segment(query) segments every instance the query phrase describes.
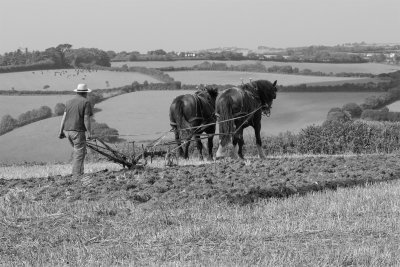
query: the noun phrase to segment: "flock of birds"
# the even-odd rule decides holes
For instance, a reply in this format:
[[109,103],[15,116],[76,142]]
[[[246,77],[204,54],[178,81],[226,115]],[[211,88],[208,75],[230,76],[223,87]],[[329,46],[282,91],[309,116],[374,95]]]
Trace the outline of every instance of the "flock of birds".
[[[71,72],[70,74],[70,70],[68,70],[54,71],[54,76],[58,76],[62,77],[66,75],[67,80],[68,79],[72,77],[77,77],[81,74],[83,74],[82,80],[85,80],[87,76],[85,73],[97,72],[97,70],[85,69],[74,69],[72,74]],[[44,72],[45,71],[41,71],[42,76]],[[33,71],[32,74],[34,74],[37,72]],[[50,72],[50,70],[47,70],[47,72]]]
[[[83,81],[86,80],[88,74],[93,72],[97,72],[99,70],[83,69],[78,68],[76,69],[55,71],[53,70],[42,71],[44,70],[38,71],[32,71],[32,74],[41,73],[39,74],[43,75],[47,72],[48,73],[52,71],[55,77],[64,77],[68,79],[70,79],[76,77],[81,77],[79,78]],[[107,87],[109,87],[109,82],[107,81],[105,81]],[[49,86],[46,87],[46,86],[42,88],[46,90]]]

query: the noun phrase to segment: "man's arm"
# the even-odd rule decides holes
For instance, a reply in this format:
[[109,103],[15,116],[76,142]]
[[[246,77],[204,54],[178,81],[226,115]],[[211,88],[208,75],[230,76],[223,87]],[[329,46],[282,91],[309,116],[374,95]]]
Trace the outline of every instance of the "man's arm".
[[66,115],[66,112],[64,112],[61,123],[60,128],[59,134],[59,138],[61,139],[66,137],[63,131],[64,131],[64,127]]
[[84,118],[84,122],[87,132],[87,138],[90,139],[92,138],[91,131],[91,122],[90,117],[89,115],[85,115]]

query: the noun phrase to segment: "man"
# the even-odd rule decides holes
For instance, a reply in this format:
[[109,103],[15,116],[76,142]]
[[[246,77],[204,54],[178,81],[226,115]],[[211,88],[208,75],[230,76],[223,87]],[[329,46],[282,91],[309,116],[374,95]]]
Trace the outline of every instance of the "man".
[[59,135],[60,140],[67,137],[73,148],[72,174],[74,178],[77,178],[84,174],[84,160],[86,153],[86,138],[85,131],[89,140],[91,137],[91,129],[90,118],[93,114],[92,107],[87,98],[87,94],[92,91],[84,84],[78,84],[77,88],[73,90],[77,93],[76,97],[66,102],[66,106],[61,123]]

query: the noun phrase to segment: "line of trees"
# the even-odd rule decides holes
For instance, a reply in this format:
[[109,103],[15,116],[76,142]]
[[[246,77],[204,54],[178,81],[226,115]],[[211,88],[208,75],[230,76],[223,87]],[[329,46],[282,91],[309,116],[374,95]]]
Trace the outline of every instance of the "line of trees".
[[84,64],[89,65],[111,66],[110,58],[107,52],[96,48],[86,48],[72,49],[72,45],[68,44],[60,44],[59,46],[47,48],[43,51],[28,51],[27,47],[24,52],[19,48],[15,52],[10,52],[0,55],[0,73],[11,72],[37,70],[80,67]]
[[229,66],[225,63],[219,62],[213,62],[205,61],[201,63],[190,67],[171,67],[173,66],[157,68],[162,71],[187,71],[196,70],[219,71],[237,71],[254,72],[271,73],[294,74],[300,75],[321,76],[348,77],[374,77],[373,73],[359,73],[343,72],[337,73],[329,72],[331,73],[326,73],[319,71],[313,71],[309,69],[301,69],[287,65],[275,65],[267,68],[261,61],[255,63],[234,65]]
[[43,106],[38,109],[34,109],[23,113],[19,115],[17,119],[13,118],[10,114],[5,115],[1,118],[0,125],[0,135],[2,135],[16,128],[21,127],[30,123],[36,122],[40,120],[46,119],[52,117],[52,109],[47,106]]

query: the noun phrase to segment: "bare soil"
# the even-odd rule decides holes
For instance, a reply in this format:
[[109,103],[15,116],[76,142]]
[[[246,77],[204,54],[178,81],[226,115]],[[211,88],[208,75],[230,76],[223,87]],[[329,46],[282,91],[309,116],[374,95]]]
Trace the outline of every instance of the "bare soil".
[[263,198],[282,197],[316,191],[392,180],[400,178],[400,155],[391,154],[389,155],[371,155],[349,156],[276,158],[264,160],[252,160],[244,161],[226,160],[198,166],[180,166],[165,168],[154,168],[146,167],[142,169],[132,170],[110,171],[106,170],[86,175],[84,178],[76,179],[70,176],[55,176],[39,178],[6,180],[0,178],[0,198],[12,189],[27,189],[32,195],[34,200],[64,200],[69,201],[84,200],[88,201],[99,200],[128,200],[141,205],[149,205],[166,204],[177,205],[203,199],[240,204],[247,204]]

